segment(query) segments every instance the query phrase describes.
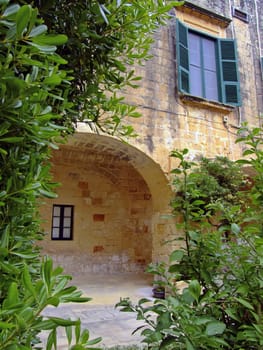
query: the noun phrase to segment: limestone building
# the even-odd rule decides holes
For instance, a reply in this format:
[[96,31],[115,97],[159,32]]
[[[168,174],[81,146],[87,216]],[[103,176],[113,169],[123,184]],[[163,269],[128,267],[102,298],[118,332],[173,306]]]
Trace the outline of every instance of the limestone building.
[[189,148],[192,160],[201,156],[212,157],[223,154],[233,160],[241,156],[241,146],[235,143],[237,132],[242,122],[248,121],[250,125],[259,125],[263,107],[263,72],[262,68],[263,46],[263,0],[197,0],[185,1],[184,5],[175,9],[169,24],[157,31],[152,49],[153,58],[137,70],[142,79],[140,89],[122,92],[127,101],[137,107],[143,116],[133,121],[133,125],[139,136],[127,144],[108,136],[91,134],[84,124],[80,124],[74,136],[54,154],[52,159],[54,180],[60,183],[57,200],[47,200],[41,211],[47,236],[43,243],[44,251],[51,255],[71,273],[96,272],[142,271],[149,262],[162,260],[170,247],[162,243],[176,236],[174,220],[170,215],[169,204],[172,194],[169,182],[169,174],[174,165],[169,155],[172,150]]

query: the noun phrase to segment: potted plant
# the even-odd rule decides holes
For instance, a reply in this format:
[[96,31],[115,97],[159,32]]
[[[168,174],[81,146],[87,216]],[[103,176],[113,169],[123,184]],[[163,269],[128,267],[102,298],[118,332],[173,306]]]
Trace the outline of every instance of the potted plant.
[[156,285],[156,287],[155,285],[152,291],[153,293],[153,297],[161,299],[165,299],[165,287],[160,285]]

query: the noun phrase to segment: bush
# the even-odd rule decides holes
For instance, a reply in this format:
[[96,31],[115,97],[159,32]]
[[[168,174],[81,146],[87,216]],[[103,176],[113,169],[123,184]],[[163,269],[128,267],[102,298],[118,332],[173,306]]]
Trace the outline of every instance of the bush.
[[48,35],[47,29],[38,16],[38,10],[28,5],[21,6],[14,4],[9,6],[7,1],[0,1],[0,29],[1,33],[0,52],[0,95],[1,99],[0,116],[0,155],[1,159],[0,180],[0,274],[0,344],[1,350],[27,350],[37,348],[39,341],[38,334],[43,330],[49,330],[47,350],[56,347],[56,331],[59,326],[65,327],[70,345],[74,329],[75,333],[74,343],[80,349],[85,349],[93,343],[89,341],[88,331],[81,332],[79,320],[75,321],[52,317],[46,318],[41,316],[43,309],[49,305],[57,306],[61,302],[87,302],[89,298],[82,298],[76,287],[66,287],[70,277],[62,274],[62,268],[54,269],[50,259],[41,260],[36,241],[43,238],[39,228],[39,218],[36,209],[40,196],[54,197],[53,189],[54,185],[50,182],[48,161],[50,148],[56,148],[56,142],[62,138],[66,128],[55,124],[69,106],[66,97],[70,77],[59,67],[66,62],[56,54],[56,46],[64,43],[67,39],[65,35]]

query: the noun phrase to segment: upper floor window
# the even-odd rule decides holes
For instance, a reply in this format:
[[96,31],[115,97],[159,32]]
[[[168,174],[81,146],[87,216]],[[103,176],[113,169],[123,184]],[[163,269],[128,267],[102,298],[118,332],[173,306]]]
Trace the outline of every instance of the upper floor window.
[[177,21],[177,46],[178,68],[179,90],[183,93],[189,94],[193,96],[200,97],[210,101],[215,101],[231,105],[240,105],[240,91],[237,65],[235,41],[231,39],[224,39],[212,37],[191,29],[187,27],[179,21]]
[[73,232],[73,211],[74,207],[71,205],[53,205],[52,225],[51,238],[54,240],[72,240]]

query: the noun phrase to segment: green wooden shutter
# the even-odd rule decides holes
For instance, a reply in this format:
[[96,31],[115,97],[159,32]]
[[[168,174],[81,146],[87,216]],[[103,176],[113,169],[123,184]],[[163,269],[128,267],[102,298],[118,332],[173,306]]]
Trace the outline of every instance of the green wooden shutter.
[[237,57],[236,50],[235,41],[231,39],[218,39],[219,45],[219,56],[220,72],[221,80],[222,102],[224,103],[237,106],[241,105],[240,90],[239,78],[237,62]]
[[176,43],[177,51],[178,73],[178,83],[179,91],[186,93],[190,93],[189,70],[188,44],[188,31],[187,27],[183,25],[180,21],[177,20],[176,27]]

